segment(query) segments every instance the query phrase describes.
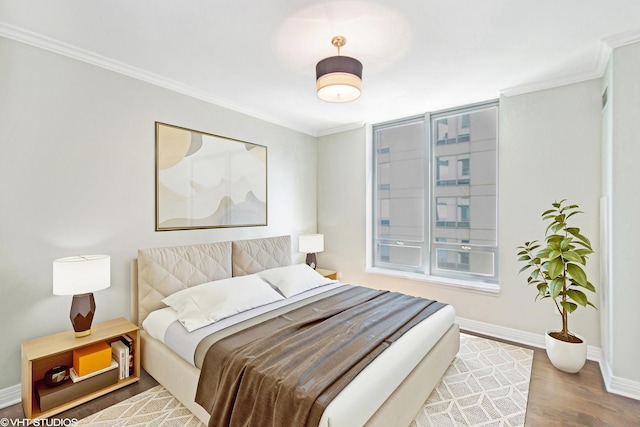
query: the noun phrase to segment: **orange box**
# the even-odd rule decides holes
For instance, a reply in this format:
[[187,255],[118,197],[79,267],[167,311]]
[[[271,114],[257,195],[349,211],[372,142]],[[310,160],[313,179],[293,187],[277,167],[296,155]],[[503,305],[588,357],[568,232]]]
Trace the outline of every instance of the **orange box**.
[[83,376],[108,367],[111,366],[112,354],[110,345],[105,342],[100,342],[73,350],[73,366],[78,376]]

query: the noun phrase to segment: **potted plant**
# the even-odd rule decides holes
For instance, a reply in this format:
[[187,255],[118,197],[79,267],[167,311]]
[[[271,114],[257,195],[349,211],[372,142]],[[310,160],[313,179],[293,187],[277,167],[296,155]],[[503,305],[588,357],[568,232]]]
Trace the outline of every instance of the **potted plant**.
[[547,331],[545,335],[546,352],[555,367],[564,371],[574,373],[580,371],[586,360],[586,343],[583,337],[570,332],[568,326],[569,314],[574,312],[578,307],[595,306],[589,301],[585,291],[595,292],[594,286],[590,283],[584,270],[587,260],[587,256],[593,253],[590,240],[580,233],[580,228],[569,226],[569,220],[575,215],[582,213],[578,205],[565,204],[566,200],[552,203],[552,208],[542,213],[542,219],[549,222],[545,232],[545,238],[542,242],[537,240],[526,242],[518,248],[518,261],[526,263],[519,273],[529,270],[527,283],[537,288],[536,300],[549,298],[553,300],[562,320],[562,329],[558,331]]

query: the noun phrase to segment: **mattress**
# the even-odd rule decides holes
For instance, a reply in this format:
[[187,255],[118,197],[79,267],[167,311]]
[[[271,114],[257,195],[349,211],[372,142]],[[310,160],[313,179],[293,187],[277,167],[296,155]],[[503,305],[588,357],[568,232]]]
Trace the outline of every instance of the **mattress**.
[[[424,356],[438,341],[454,322],[455,312],[451,306],[445,306],[406,333],[373,361],[348,385],[328,407],[326,413],[331,413],[332,421],[336,421],[336,416],[340,417],[340,425],[363,425],[368,418],[361,419],[364,415],[373,413],[413,369]],[[200,366],[201,359],[197,351],[199,342],[206,337],[213,335],[217,340],[258,322],[312,301],[343,290],[347,285],[340,283],[333,283],[303,293],[287,299],[253,309],[227,318],[201,329],[188,333],[177,320],[176,312],[170,308],[155,310],[143,321],[143,327],[152,337],[161,342],[191,365]],[[366,389],[369,398],[364,403],[360,397]],[[358,402],[358,410],[354,410],[354,402]],[[327,425],[327,421],[321,420],[320,425]]]

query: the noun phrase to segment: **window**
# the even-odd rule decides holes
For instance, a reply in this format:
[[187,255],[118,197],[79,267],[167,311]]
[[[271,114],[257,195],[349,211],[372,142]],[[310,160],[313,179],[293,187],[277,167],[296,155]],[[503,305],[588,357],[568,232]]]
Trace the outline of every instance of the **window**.
[[467,154],[463,156],[458,158],[458,184],[470,184],[470,160]]
[[436,158],[436,185],[440,186],[445,185],[450,185],[469,184],[470,164],[469,154],[464,154],[457,156],[444,156]]
[[377,268],[474,282],[497,283],[497,180],[498,102],[491,102],[373,126],[373,214],[372,266]]

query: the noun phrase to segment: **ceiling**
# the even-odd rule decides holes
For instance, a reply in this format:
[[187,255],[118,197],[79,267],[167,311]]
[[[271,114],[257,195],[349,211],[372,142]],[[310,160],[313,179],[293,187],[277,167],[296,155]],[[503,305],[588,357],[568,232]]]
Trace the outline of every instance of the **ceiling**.
[[[640,40],[640,0],[353,0],[187,0],[0,0],[0,35],[52,50],[315,136],[345,129],[367,122],[375,123],[500,97],[601,76],[611,47]],[[343,35],[348,39],[340,54],[358,58],[364,65],[362,96],[354,102],[342,104],[325,103],[315,96],[315,63],[337,53],[330,40],[335,35]]]

